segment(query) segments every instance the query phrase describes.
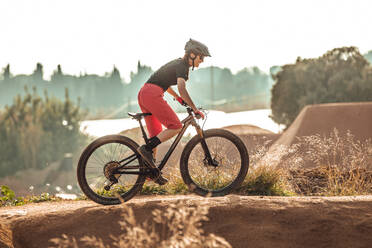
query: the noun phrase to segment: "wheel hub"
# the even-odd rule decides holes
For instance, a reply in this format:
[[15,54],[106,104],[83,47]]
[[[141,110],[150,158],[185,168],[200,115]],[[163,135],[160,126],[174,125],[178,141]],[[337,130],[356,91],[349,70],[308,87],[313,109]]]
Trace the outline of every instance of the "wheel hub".
[[218,161],[217,160],[212,158],[213,159],[204,158],[204,159],[203,161],[205,166],[209,166],[218,167],[219,165]]

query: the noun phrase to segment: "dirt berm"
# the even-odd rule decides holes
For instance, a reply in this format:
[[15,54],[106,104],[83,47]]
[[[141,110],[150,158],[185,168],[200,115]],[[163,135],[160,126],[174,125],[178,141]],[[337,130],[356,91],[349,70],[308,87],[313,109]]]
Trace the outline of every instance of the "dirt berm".
[[[344,197],[253,197],[230,195],[225,197],[215,198],[203,198],[195,196],[173,196],[137,197],[127,203],[134,211],[136,219],[140,223],[151,217],[151,211],[155,209],[165,209],[169,204],[181,199],[186,201],[186,204],[199,204],[206,201],[210,208],[208,216],[210,221],[204,222],[203,227],[206,233],[213,233],[223,237],[234,247],[287,247],[346,247],[372,247],[372,196]],[[1,226],[0,231],[0,247],[35,247],[39,248],[52,247],[48,240],[65,234],[79,238],[87,235],[102,238],[107,244],[111,243],[110,235],[118,235],[120,231],[119,225],[121,206],[101,206],[89,201],[61,201],[63,202],[31,204],[19,207],[6,207],[0,209]],[[80,242],[79,247],[84,247]]]
[[361,141],[372,138],[372,102],[359,102],[355,103],[333,103],[309,105],[304,107],[291,125],[274,144],[287,145],[291,145],[298,142],[297,137],[309,136],[318,134],[322,136],[329,136],[335,128],[338,130],[340,135],[342,136],[349,131],[357,139]]

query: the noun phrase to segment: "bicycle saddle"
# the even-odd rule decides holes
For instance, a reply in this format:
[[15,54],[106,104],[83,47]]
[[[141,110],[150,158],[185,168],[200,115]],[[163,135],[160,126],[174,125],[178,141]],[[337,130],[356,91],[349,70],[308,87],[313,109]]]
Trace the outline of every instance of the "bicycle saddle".
[[128,112],[128,115],[134,119],[139,120],[143,117],[145,116],[152,115],[151,113],[138,113]]

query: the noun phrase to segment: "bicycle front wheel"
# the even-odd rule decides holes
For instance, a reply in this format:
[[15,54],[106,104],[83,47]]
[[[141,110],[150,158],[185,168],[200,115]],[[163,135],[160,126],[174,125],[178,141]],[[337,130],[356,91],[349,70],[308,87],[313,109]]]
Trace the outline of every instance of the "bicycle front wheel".
[[[88,198],[100,204],[106,205],[119,204],[122,200],[127,201],[136,195],[143,185],[146,177],[143,172],[144,168],[143,163],[136,151],[138,144],[132,140],[124,136],[118,135],[109,135],[97,139],[88,146],[83,152],[78,163],[77,174],[79,184],[81,189]],[[108,188],[107,188],[113,181],[118,181]],[[121,171],[126,173],[117,173],[117,168]]]
[[247,150],[244,144],[238,136],[226,130],[220,129],[212,129],[204,131],[204,139],[212,158],[212,164],[208,159],[202,145],[203,140],[198,134],[187,143],[181,156],[180,167],[181,174],[184,181],[188,186],[190,190],[197,194],[204,196],[208,195],[213,196],[223,196],[228,194],[233,190],[240,186],[244,179],[248,171],[249,163],[249,158]]

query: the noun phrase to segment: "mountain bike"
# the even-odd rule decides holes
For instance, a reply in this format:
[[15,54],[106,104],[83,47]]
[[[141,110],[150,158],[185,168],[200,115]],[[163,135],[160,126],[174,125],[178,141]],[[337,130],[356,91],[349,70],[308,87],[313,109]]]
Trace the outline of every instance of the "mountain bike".
[[[240,138],[229,131],[222,129],[215,129],[203,130],[198,123],[194,112],[189,106],[185,105],[188,115],[182,122],[183,127],[172,143],[164,157],[157,166],[161,171],[183,136],[187,128],[191,125],[195,128],[197,134],[187,142],[182,152],[180,160],[180,171],[184,182],[190,191],[202,196],[225,196],[241,185],[248,171],[249,165],[249,157],[246,147]],[[141,190],[146,179],[153,171],[146,165],[137,151],[139,145],[130,138],[120,135],[107,135],[97,139],[87,146],[82,153],[78,163],[77,172],[78,182],[83,193],[90,199],[100,204],[107,205],[120,204],[122,200],[127,201],[133,197]],[[144,141],[148,144],[148,138],[142,124],[142,118],[152,113],[127,113],[131,118],[138,121]]]

